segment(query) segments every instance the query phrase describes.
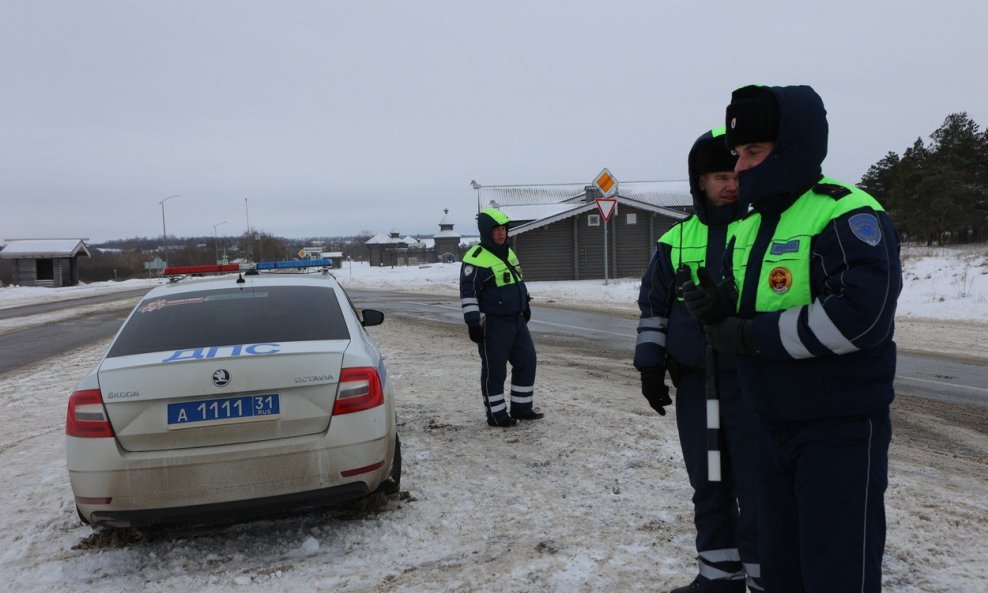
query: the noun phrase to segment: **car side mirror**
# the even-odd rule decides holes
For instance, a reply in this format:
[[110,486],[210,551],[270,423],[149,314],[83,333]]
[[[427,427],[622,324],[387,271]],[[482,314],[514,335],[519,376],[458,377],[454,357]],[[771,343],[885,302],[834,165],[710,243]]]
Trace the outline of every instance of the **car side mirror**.
[[372,309],[363,309],[361,312],[362,322],[362,326],[366,327],[379,325],[383,323],[384,317],[383,312]]

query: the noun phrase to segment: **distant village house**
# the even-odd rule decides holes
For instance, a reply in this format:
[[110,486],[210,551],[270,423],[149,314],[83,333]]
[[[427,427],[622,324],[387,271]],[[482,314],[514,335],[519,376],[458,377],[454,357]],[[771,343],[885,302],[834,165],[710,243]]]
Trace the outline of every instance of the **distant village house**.
[[11,264],[10,280],[12,285],[53,287],[74,286],[79,284],[79,257],[92,257],[84,239],[21,239],[7,241],[0,253],[0,259]]
[[[604,279],[604,226],[607,226],[607,274],[609,278],[642,277],[657,241],[672,225],[690,215],[693,204],[687,181],[643,181],[621,183],[606,222],[598,205],[599,189],[582,184],[474,186],[477,191],[477,207],[481,209],[493,207],[503,211],[510,219],[509,241],[521,260],[526,281],[537,281]],[[448,220],[448,210],[439,224],[440,231],[430,238],[402,237],[397,230],[375,236],[365,242],[371,266],[406,266],[426,263],[459,261],[470,247],[479,241],[479,237],[462,237]]]

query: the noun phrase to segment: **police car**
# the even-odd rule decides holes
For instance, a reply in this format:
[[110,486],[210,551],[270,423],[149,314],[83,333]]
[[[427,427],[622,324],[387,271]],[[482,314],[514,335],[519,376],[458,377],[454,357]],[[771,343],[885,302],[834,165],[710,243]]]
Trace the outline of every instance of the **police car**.
[[357,311],[332,275],[252,273],[161,286],[149,292],[133,310],[95,369],[80,382],[69,398],[66,424],[68,472],[79,515],[85,523],[117,527],[163,523],[224,521],[243,512],[301,509],[355,499],[375,493],[397,495],[402,471],[392,390],[379,349],[363,327],[382,323],[383,313],[371,309]]

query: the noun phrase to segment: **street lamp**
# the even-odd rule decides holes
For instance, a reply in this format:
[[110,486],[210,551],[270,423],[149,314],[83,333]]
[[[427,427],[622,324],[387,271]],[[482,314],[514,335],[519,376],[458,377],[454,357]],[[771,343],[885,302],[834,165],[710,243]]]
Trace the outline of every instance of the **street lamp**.
[[[218,245],[218,240],[217,227],[221,225],[226,223],[228,221],[223,221],[217,223],[213,225],[214,231],[214,244],[216,256],[216,261],[218,265],[220,263]],[[224,249],[224,255],[225,253],[225,247]]]
[[483,186],[474,180],[471,180],[471,187],[477,191],[477,201],[478,215],[481,210],[480,197],[480,190]]
[[167,197],[159,201],[161,206],[162,214],[163,240],[162,246],[165,266],[167,267],[167,249],[166,238],[167,236],[165,222],[165,215],[164,202],[165,202],[173,198],[180,197],[179,193]]

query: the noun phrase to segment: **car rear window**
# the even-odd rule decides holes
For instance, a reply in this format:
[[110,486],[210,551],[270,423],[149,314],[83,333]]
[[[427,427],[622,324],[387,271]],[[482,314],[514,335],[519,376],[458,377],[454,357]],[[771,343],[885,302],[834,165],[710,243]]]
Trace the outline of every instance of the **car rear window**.
[[335,293],[331,288],[304,286],[275,286],[239,288],[182,293],[165,297],[145,299],[125,324],[107,356],[115,357],[154,352],[216,346],[277,342],[349,339],[349,333]]

